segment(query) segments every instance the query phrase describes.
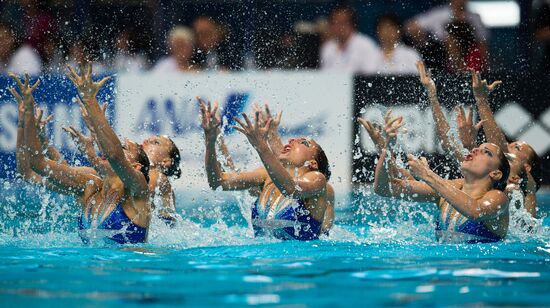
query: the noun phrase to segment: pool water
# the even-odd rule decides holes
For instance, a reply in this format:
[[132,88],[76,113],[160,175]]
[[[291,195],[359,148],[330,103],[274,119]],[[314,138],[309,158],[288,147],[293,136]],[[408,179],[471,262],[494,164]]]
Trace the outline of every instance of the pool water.
[[[536,235],[527,235],[515,229],[505,242],[494,244],[438,244],[433,237],[433,210],[429,205],[390,201],[367,193],[350,195],[347,202],[337,205],[337,223],[328,238],[312,242],[281,241],[263,238],[253,238],[241,211],[247,211],[243,203],[211,200],[199,206],[182,203],[177,205],[184,218],[175,229],[168,229],[154,220],[148,244],[133,246],[113,246],[98,242],[88,246],[82,244],[76,231],[77,214],[69,198],[63,198],[16,185],[4,185],[0,213],[0,306],[40,305],[45,306],[89,306],[149,305],[236,306],[249,305],[312,306],[359,305],[363,306],[426,305],[521,305],[550,306],[550,224],[547,218]],[[539,193],[542,214],[550,210],[550,194]],[[180,195],[177,200],[187,200]]]

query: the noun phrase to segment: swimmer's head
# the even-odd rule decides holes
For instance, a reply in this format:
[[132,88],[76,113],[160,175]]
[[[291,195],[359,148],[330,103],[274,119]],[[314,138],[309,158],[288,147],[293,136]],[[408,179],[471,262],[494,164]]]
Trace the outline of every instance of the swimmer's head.
[[314,140],[302,137],[298,138],[290,138],[288,144],[284,145],[279,155],[279,158],[283,164],[291,165],[297,167],[301,167],[307,165],[308,168],[316,170],[324,174],[327,180],[329,179],[331,174],[328,160],[326,154],[319,144],[317,144]]
[[506,155],[510,164],[511,170],[511,174],[515,176],[520,176],[524,169],[524,165],[528,165],[530,170],[529,171],[535,180],[538,190],[541,184],[542,176],[541,163],[540,158],[532,147],[527,143],[523,141],[516,141],[508,144],[508,152]]
[[149,159],[142,146],[126,138],[122,145],[126,158],[130,163],[132,167],[140,171],[144,176],[146,181],[149,182],[149,175],[150,163]]
[[510,171],[510,166],[507,159],[502,151],[495,144],[489,143],[485,143],[474,149],[465,156],[463,161],[461,164],[461,169],[464,174],[469,174],[479,178],[490,177],[493,183],[493,188],[503,191],[506,187],[508,178]]
[[173,176],[177,178],[181,177],[181,170],[180,166],[181,158],[180,151],[172,140],[168,136],[162,135],[158,135],[145,139],[143,142],[143,148],[149,158],[151,165],[160,167],[163,173],[167,176]]

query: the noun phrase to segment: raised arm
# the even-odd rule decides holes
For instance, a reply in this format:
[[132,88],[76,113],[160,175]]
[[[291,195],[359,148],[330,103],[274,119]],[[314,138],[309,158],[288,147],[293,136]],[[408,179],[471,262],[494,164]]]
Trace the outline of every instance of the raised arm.
[[446,200],[450,205],[467,218],[478,221],[482,221],[496,218],[503,212],[508,210],[508,198],[504,192],[496,190],[491,190],[485,194],[482,198],[476,200],[458,188],[453,185],[449,185],[449,181],[442,178],[430,170],[425,160],[418,160],[409,154],[409,166],[413,174],[420,179],[435,191],[438,195]]
[[496,81],[489,85],[486,80],[481,80],[480,73],[478,72],[472,71],[472,88],[474,96],[478,109],[479,114],[481,119],[484,123],[483,124],[484,131],[487,139],[487,142],[496,144],[504,153],[508,153],[507,141],[504,134],[497,124],[489,104],[488,97],[491,92],[496,89],[496,87],[502,83],[501,81]]
[[256,112],[254,124],[249,120],[247,114],[242,114],[246,124],[239,119],[235,118],[240,127],[235,126],[236,129],[244,134],[258,153],[270,178],[283,195],[295,198],[308,198],[313,197],[325,192],[327,182],[325,176],[321,173],[317,171],[311,171],[295,179],[288,172],[273,152],[269,146],[266,138],[271,120],[267,121],[265,126],[261,127],[259,124],[259,113]]
[[111,77],[106,77],[98,82],[93,82],[91,64],[87,64],[85,71],[81,69],[81,75],[78,75],[74,69],[69,66],[69,71],[68,76],[76,86],[85,109],[90,117],[93,130],[96,134],[98,142],[112,168],[124,184],[125,188],[134,196],[144,197],[148,195],[148,185],[144,175],[128,161],[123,150],[121,142],[109,124],[96,98],[100,89]]
[[97,185],[98,178],[90,174],[81,172],[76,168],[46,158],[43,154],[41,144],[38,137],[37,126],[35,122],[34,111],[34,100],[32,93],[40,83],[38,80],[32,87],[29,83],[29,78],[27,74],[24,85],[13,73],[12,77],[18,85],[24,104],[24,120],[25,126],[24,130],[25,142],[30,153],[34,153],[30,163],[32,170],[40,175],[65,193],[69,193],[81,195],[88,186],[93,185]]
[[224,172],[220,164],[217,160],[216,145],[216,140],[219,133],[220,122],[216,115],[218,106],[216,102],[213,109],[210,103],[206,104],[199,99],[201,115],[201,125],[204,131],[205,137],[205,168],[209,186],[214,190],[221,186],[223,190],[243,190],[262,185],[267,177],[265,169],[259,169],[248,172]]
[[437,134],[442,143],[443,150],[448,153],[451,153],[460,163],[463,159],[462,150],[459,145],[449,133],[450,127],[446,119],[439,101],[437,97],[437,91],[436,86],[432,78],[430,73],[426,71],[423,61],[417,61],[416,65],[420,77],[420,81],[426,90],[427,91],[431,107]]

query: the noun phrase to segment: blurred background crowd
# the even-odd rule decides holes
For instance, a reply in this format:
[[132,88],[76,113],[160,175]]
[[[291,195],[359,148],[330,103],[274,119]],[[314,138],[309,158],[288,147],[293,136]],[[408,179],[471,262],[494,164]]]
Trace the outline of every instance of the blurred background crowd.
[[416,1],[375,0],[369,1],[277,0],[265,1],[241,0],[215,1],[117,0],[103,1],[19,0],[1,0],[0,5],[0,71],[28,72],[32,74],[63,73],[66,64],[75,64],[84,60],[93,60],[95,72],[119,71],[124,72],[150,71],[154,72],[259,70],[282,69],[314,69],[370,74],[415,74],[415,60],[423,59],[431,70],[458,72],[467,70],[533,72],[547,75],[550,70],[550,0],[505,1],[479,0]]

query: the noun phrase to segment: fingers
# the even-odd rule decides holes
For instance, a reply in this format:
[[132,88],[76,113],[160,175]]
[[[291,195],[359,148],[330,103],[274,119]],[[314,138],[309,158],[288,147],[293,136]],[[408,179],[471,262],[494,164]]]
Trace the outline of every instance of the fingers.
[[252,126],[252,124],[250,120],[246,114],[247,113],[242,113],[242,115],[247,124],[247,127],[251,128]]
[[270,111],[269,106],[266,102],[265,107],[265,112],[268,118],[272,118],[271,112]]
[[473,109],[471,106],[468,111],[468,119],[469,123],[473,123],[473,113],[474,115]]
[[31,88],[31,91],[33,91],[41,84],[41,80],[39,78]]
[[219,107],[217,100],[215,103],[214,101],[214,106],[211,112],[211,114],[215,116],[218,110],[218,106]]
[[42,119],[43,114],[43,110],[41,108],[37,107],[35,110],[35,118],[37,123],[39,124]]
[[277,123],[280,123],[282,116],[282,111],[281,111],[277,114],[276,119]]
[[24,86],[27,87],[29,86],[30,82],[30,77],[28,73],[26,71],[24,75],[25,79],[25,83]]
[[230,127],[232,127],[232,128],[246,135],[246,131],[242,128],[235,125],[234,125]]
[[108,76],[106,77],[105,77],[98,82],[97,84],[99,87],[103,87],[103,86],[107,81],[111,79],[111,78],[112,77]]
[[45,125],[46,124],[49,123],[54,119],[54,115],[52,114],[51,114],[43,121]]
[[17,84],[20,89],[23,89],[24,87],[24,86],[21,81],[17,76],[15,73],[11,72],[10,71],[9,75]]
[[420,157],[420,162],[426,166],[428,166],[428,163],[426,158],[424,157]]
[[386,121],[386,126],[387,128],[395,126],[394,125],[394,123],[399,126],[401,126],[404,122],[403,123],[403,118],[402,116],[399,116],[395,117]]
[[257,111],[255,113],[255,126],[253,127],[258,128],[259,126],[259,121],[260,113],[261,112]]
[[416,158],[411,154],[407,154],[407,158],[409,162],[416,161]]
[[18,103],[21,104],[23,103],[23,99],[22,98],[19,94],[15,89],[16,88],[9,88],[10,93],[14,96]]
[[386,122],[387,122],[391,115],[392,111],[391,107],[386,113],[384,116],[385,123]]
[[482,120],[478,122],[474,127],[476,130],[477,131],[479,131],[483,125],[486,120]]
[[234,119],[242,128],[246,128],[246,126],[238,117],[234,117]]
[[495,81],[490,85],[488,87],[490,91],[492,91],[498,86],[503,83],[501,82],[503,81]]

